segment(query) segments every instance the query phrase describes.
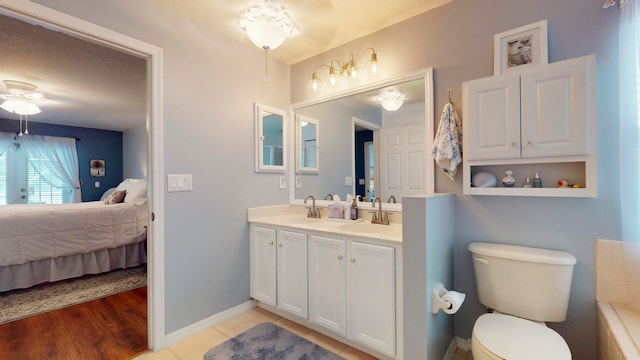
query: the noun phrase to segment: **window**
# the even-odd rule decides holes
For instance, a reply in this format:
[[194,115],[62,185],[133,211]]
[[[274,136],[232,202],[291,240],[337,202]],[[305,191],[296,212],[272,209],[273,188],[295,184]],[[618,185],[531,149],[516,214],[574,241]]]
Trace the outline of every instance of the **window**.
[[0,205],[13,204],[61,204],[81,201],[76,147],[74,138],[68,138],[31,135],[18,138],[14,138],[13,134],[7,139],[6,133],[0,133],[0,148],[5,148],[0,151]]

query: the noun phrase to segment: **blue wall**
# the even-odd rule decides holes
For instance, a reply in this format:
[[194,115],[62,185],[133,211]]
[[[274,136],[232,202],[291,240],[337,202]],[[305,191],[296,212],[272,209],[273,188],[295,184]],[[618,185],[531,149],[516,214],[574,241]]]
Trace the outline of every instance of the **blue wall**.
[[[78,156],[82,196],[82,202],[99,200],[102,194],[111,187],[117,186],[123,179],[123,132],[57,125],[28,121],[29,134],[68,137],[74,137],[78,139],[76,143]],[[89,172],[91,160],[105,160],[106,170],[104,177],[92,177]],[[16,132],[20,129],[18,120],[0,118],[0,131],[7,132]],[[96,188],[93,183],[100,181],[100,187]]]
[[364,169],[365,165],[365,161],[364,144],[368,141],[373,141],[373,131],[369,130],[359,131],[355,132],[355,177],[354,181],[356,182],[356,195],[361,195],[364,200],[365,197],[366,185],[360,185],[358,179],[365,179],[365,171]]

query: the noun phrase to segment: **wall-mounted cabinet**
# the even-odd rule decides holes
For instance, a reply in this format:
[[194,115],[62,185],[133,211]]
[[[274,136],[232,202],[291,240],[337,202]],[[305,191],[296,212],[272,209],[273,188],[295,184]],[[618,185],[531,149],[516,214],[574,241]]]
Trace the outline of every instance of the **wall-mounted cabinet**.
[[[518,73],[511,73],[471,81],[463,83],[464,110],[463,127],[464,131],[463,142],[464,173],[463,194],[480,195],[589,197],[597,197],[595,83],[595,56],[591,55],[560,62],[528,68]],[[481,171],[493,173],[497,179],[497,187],[473,187],[472,176]],[[522,188],[525,177],[533,177],[533,172],[542,172],[544,181],[543,188]],[[502,187],[501,180],[506,169],[512,170],[517,182],[515,187]],[[579,184],[580,188],[557,188],[558,179],[568,179],[571,184]]]

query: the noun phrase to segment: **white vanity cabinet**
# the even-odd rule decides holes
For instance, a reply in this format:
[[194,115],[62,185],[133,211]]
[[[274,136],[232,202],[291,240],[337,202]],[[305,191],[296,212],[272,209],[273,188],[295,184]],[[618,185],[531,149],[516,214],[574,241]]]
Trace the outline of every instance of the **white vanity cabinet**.
[[[464,107],[463,112],[463,145],[464,173],[463,190],[465,194],[482,195],[563,196],[586,196],[593,197],[597,196],[596,155],[595,90],[595,55],[582,57],[512,72],[501,75],[465,82],[463,86]],[[507,168],[512,168],[517,180],[516,188],[473,188],[471,182],[472,175],[480,170],[494,173],[499,182]],[[533,177],[533,172],[542,169],[547,189],[522,189],[524,177]],[[556,182],[563,177],[573,183],[582,184],[582,189],[557,189]]]
[[376,351],[394,357],[396,348],[396,317],[395,251],[393,247],[334,237],[311,235],[309,239],[309,321],[324,327]]
[[308,314],[307,269],[307,234],[273,228],[252,225],[250,243],[250,295],[255,299],[306,319]]

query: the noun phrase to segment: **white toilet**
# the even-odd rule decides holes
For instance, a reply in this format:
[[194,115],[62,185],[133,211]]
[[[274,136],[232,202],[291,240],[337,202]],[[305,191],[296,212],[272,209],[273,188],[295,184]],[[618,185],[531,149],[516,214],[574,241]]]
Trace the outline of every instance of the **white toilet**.
[[577,258],[567,252],[501,244],[473,242],[467,246],[472,255],[479,301],[494,312],[481,315],[474,324],[472,335],[472,352],[474,360],[504,359],[513,360],[532,360],[547,359],[560,360],[571,359],[570,349],[562,337],[556,332],[546,326],[543,322],[561,322],[565,320],[568,306],[573,270]]

